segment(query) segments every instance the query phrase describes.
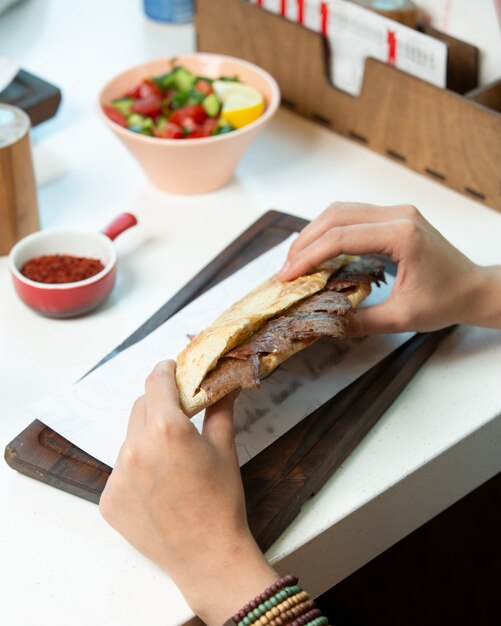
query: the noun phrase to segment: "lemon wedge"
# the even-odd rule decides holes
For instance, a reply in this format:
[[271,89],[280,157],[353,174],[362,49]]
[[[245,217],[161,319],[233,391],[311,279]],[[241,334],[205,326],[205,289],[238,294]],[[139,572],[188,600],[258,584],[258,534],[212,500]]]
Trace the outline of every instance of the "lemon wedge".
[[260,92],[251,86],[242,83],[231,81],[214,81],[213,88],[216,94],[220,99],[222,103],[221,118],[236,128],[241,128],[253,122],[261,116],[264,110],[264,99]]

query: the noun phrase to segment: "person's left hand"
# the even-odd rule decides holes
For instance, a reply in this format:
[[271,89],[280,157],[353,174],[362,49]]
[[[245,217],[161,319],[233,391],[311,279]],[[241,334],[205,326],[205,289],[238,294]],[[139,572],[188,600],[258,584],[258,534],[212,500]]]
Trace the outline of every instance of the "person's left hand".
[[209,625],[220,625],[266,587],[277,580],[278,576],[267,562],[252,537],[247,524],[244,496],[234,441],[232,410],[234,397],[227,397],[206,411],[202,435],[181,410],[174,378],[175,366],[173,360],[158,364],[145,382],[145,395],[137,400],[132,410],[126,439],[100,501],[100,511],[104,518],[137,549],[168,572],[180,589],[193,610]]

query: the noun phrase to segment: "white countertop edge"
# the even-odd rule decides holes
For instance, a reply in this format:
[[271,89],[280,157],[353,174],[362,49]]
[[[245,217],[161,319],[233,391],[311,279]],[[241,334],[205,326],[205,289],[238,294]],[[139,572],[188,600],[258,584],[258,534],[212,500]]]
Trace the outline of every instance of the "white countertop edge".
[[[295,572],[300,576],[302,586],[316,598],[364,565],[501,471],[501,420],[499,415],[425,464],[355,510],[323,532],[282,558],[278,555],[270,560],[280,573]],[[273,553],[273,546],[267,554]]]

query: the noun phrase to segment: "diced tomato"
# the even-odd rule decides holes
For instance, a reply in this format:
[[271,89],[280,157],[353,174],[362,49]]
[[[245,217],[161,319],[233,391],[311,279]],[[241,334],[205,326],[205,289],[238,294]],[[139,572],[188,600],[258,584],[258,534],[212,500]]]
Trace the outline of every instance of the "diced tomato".
[[208,117],[203,123],[202,127],[204,131],[209,136],[213,134],[218,126],[218,118],[216,118]]
[[196,124],[201,124],[208,117],[206,112],[204,108],[200,105],[195,104],[193,105],[189,105],[176,110],[171,116],[169,120],[170,121],[184,127],[186,127],[185,119],[191,118]]
[[162,91],[160,87],[156,82],[148,78],[143,80],[143,81],[139,87],[139,98],[145,98],[152,95],[158,96],[162,96]]
[[203,79],[199,79],[196,83],[194,89],[198,92],[202,93],[207,96],[208,95],[212,93],[213,93],[213,89],[211,85],[208,81]]
[[123,114],[113,107],[108,105],[103,105],[103,110],[107,117],[116,123],[123,127],[127,128],[127,119]]
[[129,91],[125,94],[125,97],[134,98],[136,99],[140,97],[140,89],[141,85],[139,85]]
[[202,129],[201,126],[193,131],[186,135],[186,139],[194,139],[199,138],[206,137],[206,135]]
[[182,125],[183,129],[188,133],[194,132],[194,131],[198,130],[199,126],[192,117],[188,117],[183,120]]
[[216,118],[207,118],[202,124],[197,127],[187,135],[187,139],[203,138],[211,136],[217,127],[218,121]]
[[179,139],[183,138],[184,134],[182,128],[175,124],[168,122],[161,128],[154,128],[153,132],[154,136],[162,138],[173,139]]
[[146,116],[155,117],[161,114],[162,110],[162,100],[160,96],[154,95],[150,95],[143,98],[138,99],[132,104],[131,109],[132,112],[141,114]]

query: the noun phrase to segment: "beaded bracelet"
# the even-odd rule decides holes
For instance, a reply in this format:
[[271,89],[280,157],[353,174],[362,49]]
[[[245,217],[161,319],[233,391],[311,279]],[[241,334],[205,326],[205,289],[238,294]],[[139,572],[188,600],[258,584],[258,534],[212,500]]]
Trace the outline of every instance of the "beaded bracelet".
[[[253,609],[241,620],[238,622],[238,626],[250,626],[268,611],[273,609],[274,607],[279,611],[289,608],[292,597],[298,595],[303,592],[302,588],[298,586],[287,586],[280,590],[276,594]],[[283,607],[279,608],[282,603]]]
[[261,621],[262,626],[268,625],[266,626],[281,626],[297,619],[315,607],[313,600],[309,599],[289,608],[280,613],[280,614],[264,624]]
[[305,626],[315,618],[321,616],[321,610],[315,607],[307,612],[303,615],[291,622],[290,626]]
[[306,626],[328,626],[328,620],[325,616],[321,616],[314,619],[306,624]]
[[243,607],[239,612],[232,617],[232,621],[237,624],[247,616],[250,611],[256,609],[261,604],[268,600],[282,589],[285,587],[296,585],[298,581],[298,577],[292,574],[288,574],[268,587],[265,591]]
[[298,580],[297,576],[289,574],[274,583],[261,594],[248,603],[236,614],[226,622],[224,626],[328,626],[328,619],[323,616],[307,592],[297,585]]
[[255,622],[256,626],[258,623],[262,626],[268,624],[272,626],[276,626],[275,623],[279,618],[283,618],[286,613],[290,613],[291,614],[296,613],[295,618],[305,612],[302,609],[299,613],[297,610],[300,606],[311,600],[306,592],[302,592],[279,604],[268,611]]

